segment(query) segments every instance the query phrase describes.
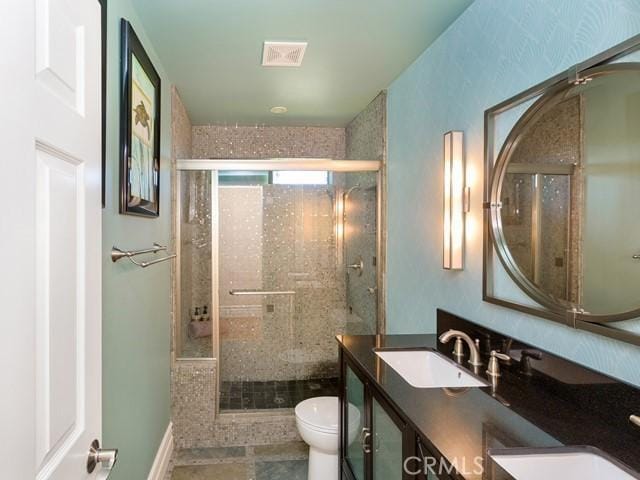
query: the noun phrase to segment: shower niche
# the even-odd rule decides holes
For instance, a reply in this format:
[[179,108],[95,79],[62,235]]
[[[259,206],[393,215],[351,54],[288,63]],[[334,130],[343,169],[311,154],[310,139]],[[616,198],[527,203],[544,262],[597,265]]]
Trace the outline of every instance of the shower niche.
[[337,394],[337,349],[334,336],[349,333],[376,333],[378,320],[379,238],[379,163],[359,161],[297,161],[303,168],[261,165],[244,166],[203,159],[178,168],[178,323],[175,329],[177,358],[214,358],[217,362],[220,413],[293,407],[305,398]]

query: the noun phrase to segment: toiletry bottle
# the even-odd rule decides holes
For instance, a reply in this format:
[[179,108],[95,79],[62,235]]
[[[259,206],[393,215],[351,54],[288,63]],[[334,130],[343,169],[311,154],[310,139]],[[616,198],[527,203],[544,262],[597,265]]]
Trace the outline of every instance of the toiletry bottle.
[[203,305],[203,310],[202,314],[201,321],[209,321],[210,317],[208,311],[208,307],[206,304],[204,307]]
[[202,317],[200,313],[199,307],[196,307],[194,312],[191,318],[191,321],[200,321]]

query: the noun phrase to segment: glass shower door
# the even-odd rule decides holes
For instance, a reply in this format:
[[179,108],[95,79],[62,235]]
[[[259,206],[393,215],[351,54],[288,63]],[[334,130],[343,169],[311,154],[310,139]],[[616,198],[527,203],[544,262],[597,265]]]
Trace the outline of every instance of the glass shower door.
[[179,253],[179,321],[176,326],[176,341],[179,358],[210,358],[214,357],[213,340],[214,322],[212,312],[212,218],[211,191],[212,171],[181,171],[178,177],[179,215],[178,231]]
[[377,172],[354,172],[342,174],[344,180],[343,207],[343,247],[346,265],[346,297],[348,313],[345,333],[355,335],[377,334],[377,309],[378,305],[377,270],[378,256],[377,247],[378,243],[377,226]]
[[218,227],[218,284],[221,392],[220,409],[224,411],[276,408],[291,408],[304,399],[313,396],[336,394],[337,378],[335,335],[344,331],[346,313],[344,279],[337,261],[335,217],[335,187],[330,182],[328,172],[262,172],[219,172],[217,194],[219,218]]

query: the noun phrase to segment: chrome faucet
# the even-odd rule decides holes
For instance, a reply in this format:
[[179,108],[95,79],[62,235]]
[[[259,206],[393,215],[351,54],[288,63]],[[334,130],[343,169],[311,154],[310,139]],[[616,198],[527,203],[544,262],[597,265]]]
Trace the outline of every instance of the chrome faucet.
[[454,336],[456,339],[454,347],[453,354],[459,361],[464,357],[464,350],[462,340],[463,340],[468,344],[470,352],[470,357],[469,364],[475,367],[478,367],[483,365],[480,359],[480,355],[477,340],[475,343],[469,335],[461,331],[451,329],[444,333],[439,337],[439,341],[444,344],[448,343]]

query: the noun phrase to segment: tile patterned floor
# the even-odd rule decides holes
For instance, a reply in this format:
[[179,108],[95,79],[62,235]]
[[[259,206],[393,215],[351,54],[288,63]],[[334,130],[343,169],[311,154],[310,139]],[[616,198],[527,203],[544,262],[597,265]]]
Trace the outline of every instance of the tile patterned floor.
[[262,409],[293,408],[300,402],[308,398],[320,396],[337,396],[338,382],[337,378],[259,382],[255,381],[237,382],[222,382],[220,392],[220,411],[236,411]]
[[276,445],[237,447],[204,448],[181,450],[176,451],[171,461],[169,470],[165,480],[307,480],[308,447],[302,442],[291,443]]

